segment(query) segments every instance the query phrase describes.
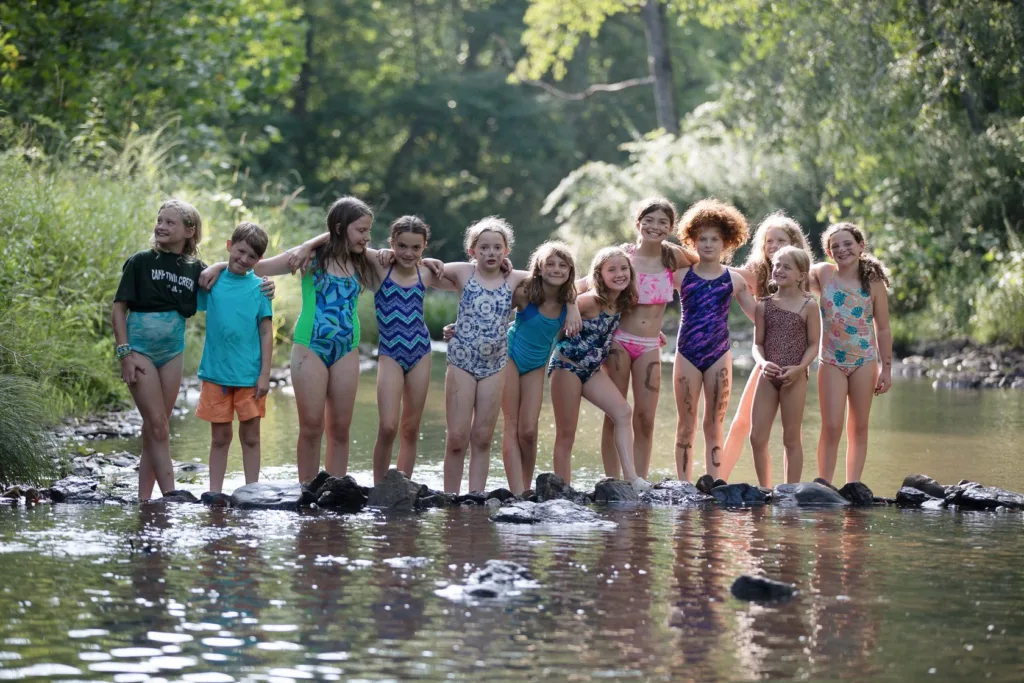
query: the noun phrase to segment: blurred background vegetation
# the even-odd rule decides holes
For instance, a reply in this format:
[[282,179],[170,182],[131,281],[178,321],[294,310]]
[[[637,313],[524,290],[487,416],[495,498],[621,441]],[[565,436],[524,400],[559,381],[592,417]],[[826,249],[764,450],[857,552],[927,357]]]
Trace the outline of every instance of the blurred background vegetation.
[[[172,194],[196,203],[207,225],[204,259],[218,260],[231,227],[244,216],[269,228],[274,252],[321,231],[325,207],[340,194],[354,193],[376,206],[375,242],[382,245],[390,218],[418,212],[434,227],[431,256],[460,260],[462,229],[478,217],[501,213],[516,227],[515,264],[524,265],[531,249],[554,234],[571,241],[585,263],[598,246],[631,238],[630,206],[654,191],[685,205],[710,194],[736,203],[753,222],[780,208],[797,218],[815,239],[831,220],[852,219],[867,228],[872,249],[894,269],[893,308],[898,349],[952,335],[1024,346],[1024,4],[992,0],[805,0],[795,4],[748,0],[164,0],[25,0],[0,4],[0,372],[41,384],[56,414],[81,412],[124,399],[113,356],[108,311],[124,257],[145,246],[159,202]],[[286,340],[299,305],[295,278],[281,278],[276,306],[279,335]],[[431,301],[434,328],[453,315],[453,299]],[[190,325],[190,366],[198,361],[202,322]],[[366,341],[372,341],[372,308],[363,301]]]

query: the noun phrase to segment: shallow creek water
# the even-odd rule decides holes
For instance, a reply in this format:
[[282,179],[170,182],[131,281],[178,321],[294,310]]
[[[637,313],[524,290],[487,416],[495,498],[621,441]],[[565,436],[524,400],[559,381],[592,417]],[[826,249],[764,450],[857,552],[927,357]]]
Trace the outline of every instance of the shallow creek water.
[[[521,528],[494,525],[480,507],[397,515],[369,511],[353,516],[149,505],[128,507],[52,506],[0,510],[0,679],[131,681],[545,679],[596,680],[1020,680],[1024,671],[1024,516],[1011,514],[902,511],[894,508],[837,511],[766,508],[727,510],[617,509],[602,513],[616,528]],[[934,391],[924,382],[898,381],[891,393],[875,402],[866,482],[881,495],[893,495],[904,475],[924,471],[946,484],[964,477],[1012,489],[1024,489],[1018,446],[1024,436],[1024,393]],[[528,566],[538,585],[500,600],[454,601],[437,592],[495,557]],[[276,391],[264,427],[264,477],[294,477],[295,408],[286,393]],[[443,357],[435,357],[435,383],[425,419],[416,479],[438,486],[443,452]],[[352,472],[368,484],[375,423],[374,376],[362,377],[353,434]],[[745,571],[793,582],[801,592],[791,602],[775,605],[742,604],[728,594],[732,580]],[[588,407],[579,427],[574,484],[587,487],[600,476],[599,417]],[[174,457],[205,460],[207,426],[187,418],[175,422]],[[656,444],[671,444],[674,422],[670,368],[665,369]],[[804,479],[811,479],[818,423],[815,395],[811,395],[804,430],[808,455]],[[540,469],[548,469],[553,430],[549,405],[542,416]],[[672,453],[658,445],[653,462],[658,475],[672,473]],[[753,480],[748,448],[732,480]],[[496,447],[489,488],[505,483]],[[98,450],[137,449],[135,442],[99,442]],[[229,468],[241,469],[236,444]]]

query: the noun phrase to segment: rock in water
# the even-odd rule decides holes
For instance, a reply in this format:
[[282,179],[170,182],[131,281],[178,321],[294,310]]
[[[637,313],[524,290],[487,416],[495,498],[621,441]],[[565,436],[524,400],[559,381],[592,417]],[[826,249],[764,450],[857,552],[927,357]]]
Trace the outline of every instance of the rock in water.
[[403,473],[396,469],[390,469],[380,483],[371,489],[367,500],[367,506],[386,509],[399,510],[410,510],[414,509],[421,492],[425,492],[424,487],[412,481]]
[[559,476],[550,472],[545,472],[537,476],[536,481],[535,494],[538,502],[559,499],[569,500],[580,504],[587,503],[587,496],[573,489]]
[[562,525],[571,524],[605,527],[611,528],[616,525],[612,522],[603,520],[592,510],[570,501],[560,499],[537,503],[520,501],[507,504],[497,509],[491,517],[492,522],[501,523],[524,524],[558,524]]
[[48,491],[51,500],[60,503],[102,503],[112,498],[99,488],[97,481],[77,476],[69,476],[53,484]]
[[172,491],[165,493],[160,500],[169,503],[200,503],[199,499],[196,498],[194,494],[187,490],[172,490]]
[[766,503],[767,497],[761,490],[744,483],[738,484],[729,484],[711,489],[711,496],[720,504],[730,507],[739,507],[751,505],[762,505]]
[[650,490],[640,495],[641,502],[653,505],[676,506],[702,506],[715,501],[712,496],[701,492],[694,484],[674,479],[666,479],[654,485]]
[[817,483],[809,482],[808,483],[782,484],[776,486],[772,493],[773,504],[783,505],[810,506],[849,506],[850,502],[834,489]]
[[326,470],[321,470],[311,481],[302,483],[304,486],[314,493],[318,492],[327,480],[331,478],[331,476]]
[[209,492],[209,491],[202,494],[199,500],[204,504],[211,507],[230,507],[231,503],[231,497],[223,492]]
[[231,496],[231,506],[242,509],[265,509],[298,510],[303,496],[303,487],[298,483],[283,483],[257,482],[255,483],[247,484],[235,490]]
[[813,482],[827,487],[832,489],[838,492],[839,490],[832,484],[823,478],[817,476],[813,481]]
[[837,492],[854,506],[874,506],[874,497],[873,493],[866,485],[861,482],[850,482],[845,485]]
[[916,488],[904,486],[898,492],[895,499],[896,505],[903,508],[919,508],[925,503],[931,501],[945,502],[940,498],[936,498]]
[[508,488],[498,488],[488,493],[486,498],[489,500],[495,499],[499,501],[499,503],[503,503],[507,500],[514,497],[514,495]]
[[916,489],[936,498],[944,498],[946,494],[945,488],[932,478],[923,474],[913,474],[906,477],[903,482],[902,487],[907,487]]
[[321,485],[313,492],[318,507],[345,512],[359,512],[367,503],[367,497],[352,476],[347,475],[339,478],[331,476],[321,479]]
[[523,588],[533,588],[538,586],[527,568],[514,562],[499,560],[488,560],[483,568],[478,569],[468,576],[465,585],[452,584],[443,589],[436,591],[437,595],[458,601],[475,598],[494,599],[521,594]]
[[604,478],[596,484],[594,496],[595,502],[600,503],[635,503],[640,501],[640,497],[629,483],[613,478]]
[[758,577],[744,574],[737,578],[731,586],[731,592],[734,597],[741,600],[765,602],[772,602],[789,599],[797,593],[794,585],[762,577]]
[[710,494],[712,490],[716,487],[715,480],[710,474],[705,474],[698,478],[695,486],[699,491],[706,494]]
[[999,507],[1004,507],[1011,510],[1018,510],[1024,508],[1024,495],[995,487],[986,487],[978,485],[971,486],[957,486],[945,496],[945,501],[950,504],[956,504],[963,509],[976,510],[993,510]]

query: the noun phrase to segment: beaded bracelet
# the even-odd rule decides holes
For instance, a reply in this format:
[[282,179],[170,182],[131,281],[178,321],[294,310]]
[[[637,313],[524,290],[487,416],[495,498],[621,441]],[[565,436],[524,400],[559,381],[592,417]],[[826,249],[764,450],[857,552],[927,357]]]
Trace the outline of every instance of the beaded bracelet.
[[116,346],[115,350],[118,360],[123,360],[132,353],[132,348],[130,344],[122,344]]

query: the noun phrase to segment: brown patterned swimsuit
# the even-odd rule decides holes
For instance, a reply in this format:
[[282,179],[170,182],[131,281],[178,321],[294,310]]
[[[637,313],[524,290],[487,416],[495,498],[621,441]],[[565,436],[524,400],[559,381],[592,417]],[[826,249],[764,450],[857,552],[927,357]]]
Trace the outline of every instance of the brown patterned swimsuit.
[[[765,359],[783,368],[799,365],[807,348],[807,326],[801,314],[803,309],[812,298],[808,297],[797,313],[776,306],[771,296],[762,299],[765,305],[764,313],[765,327],[763,343]],[[779,390],[782,386],[781,379],[776,378],[769,380]]]

